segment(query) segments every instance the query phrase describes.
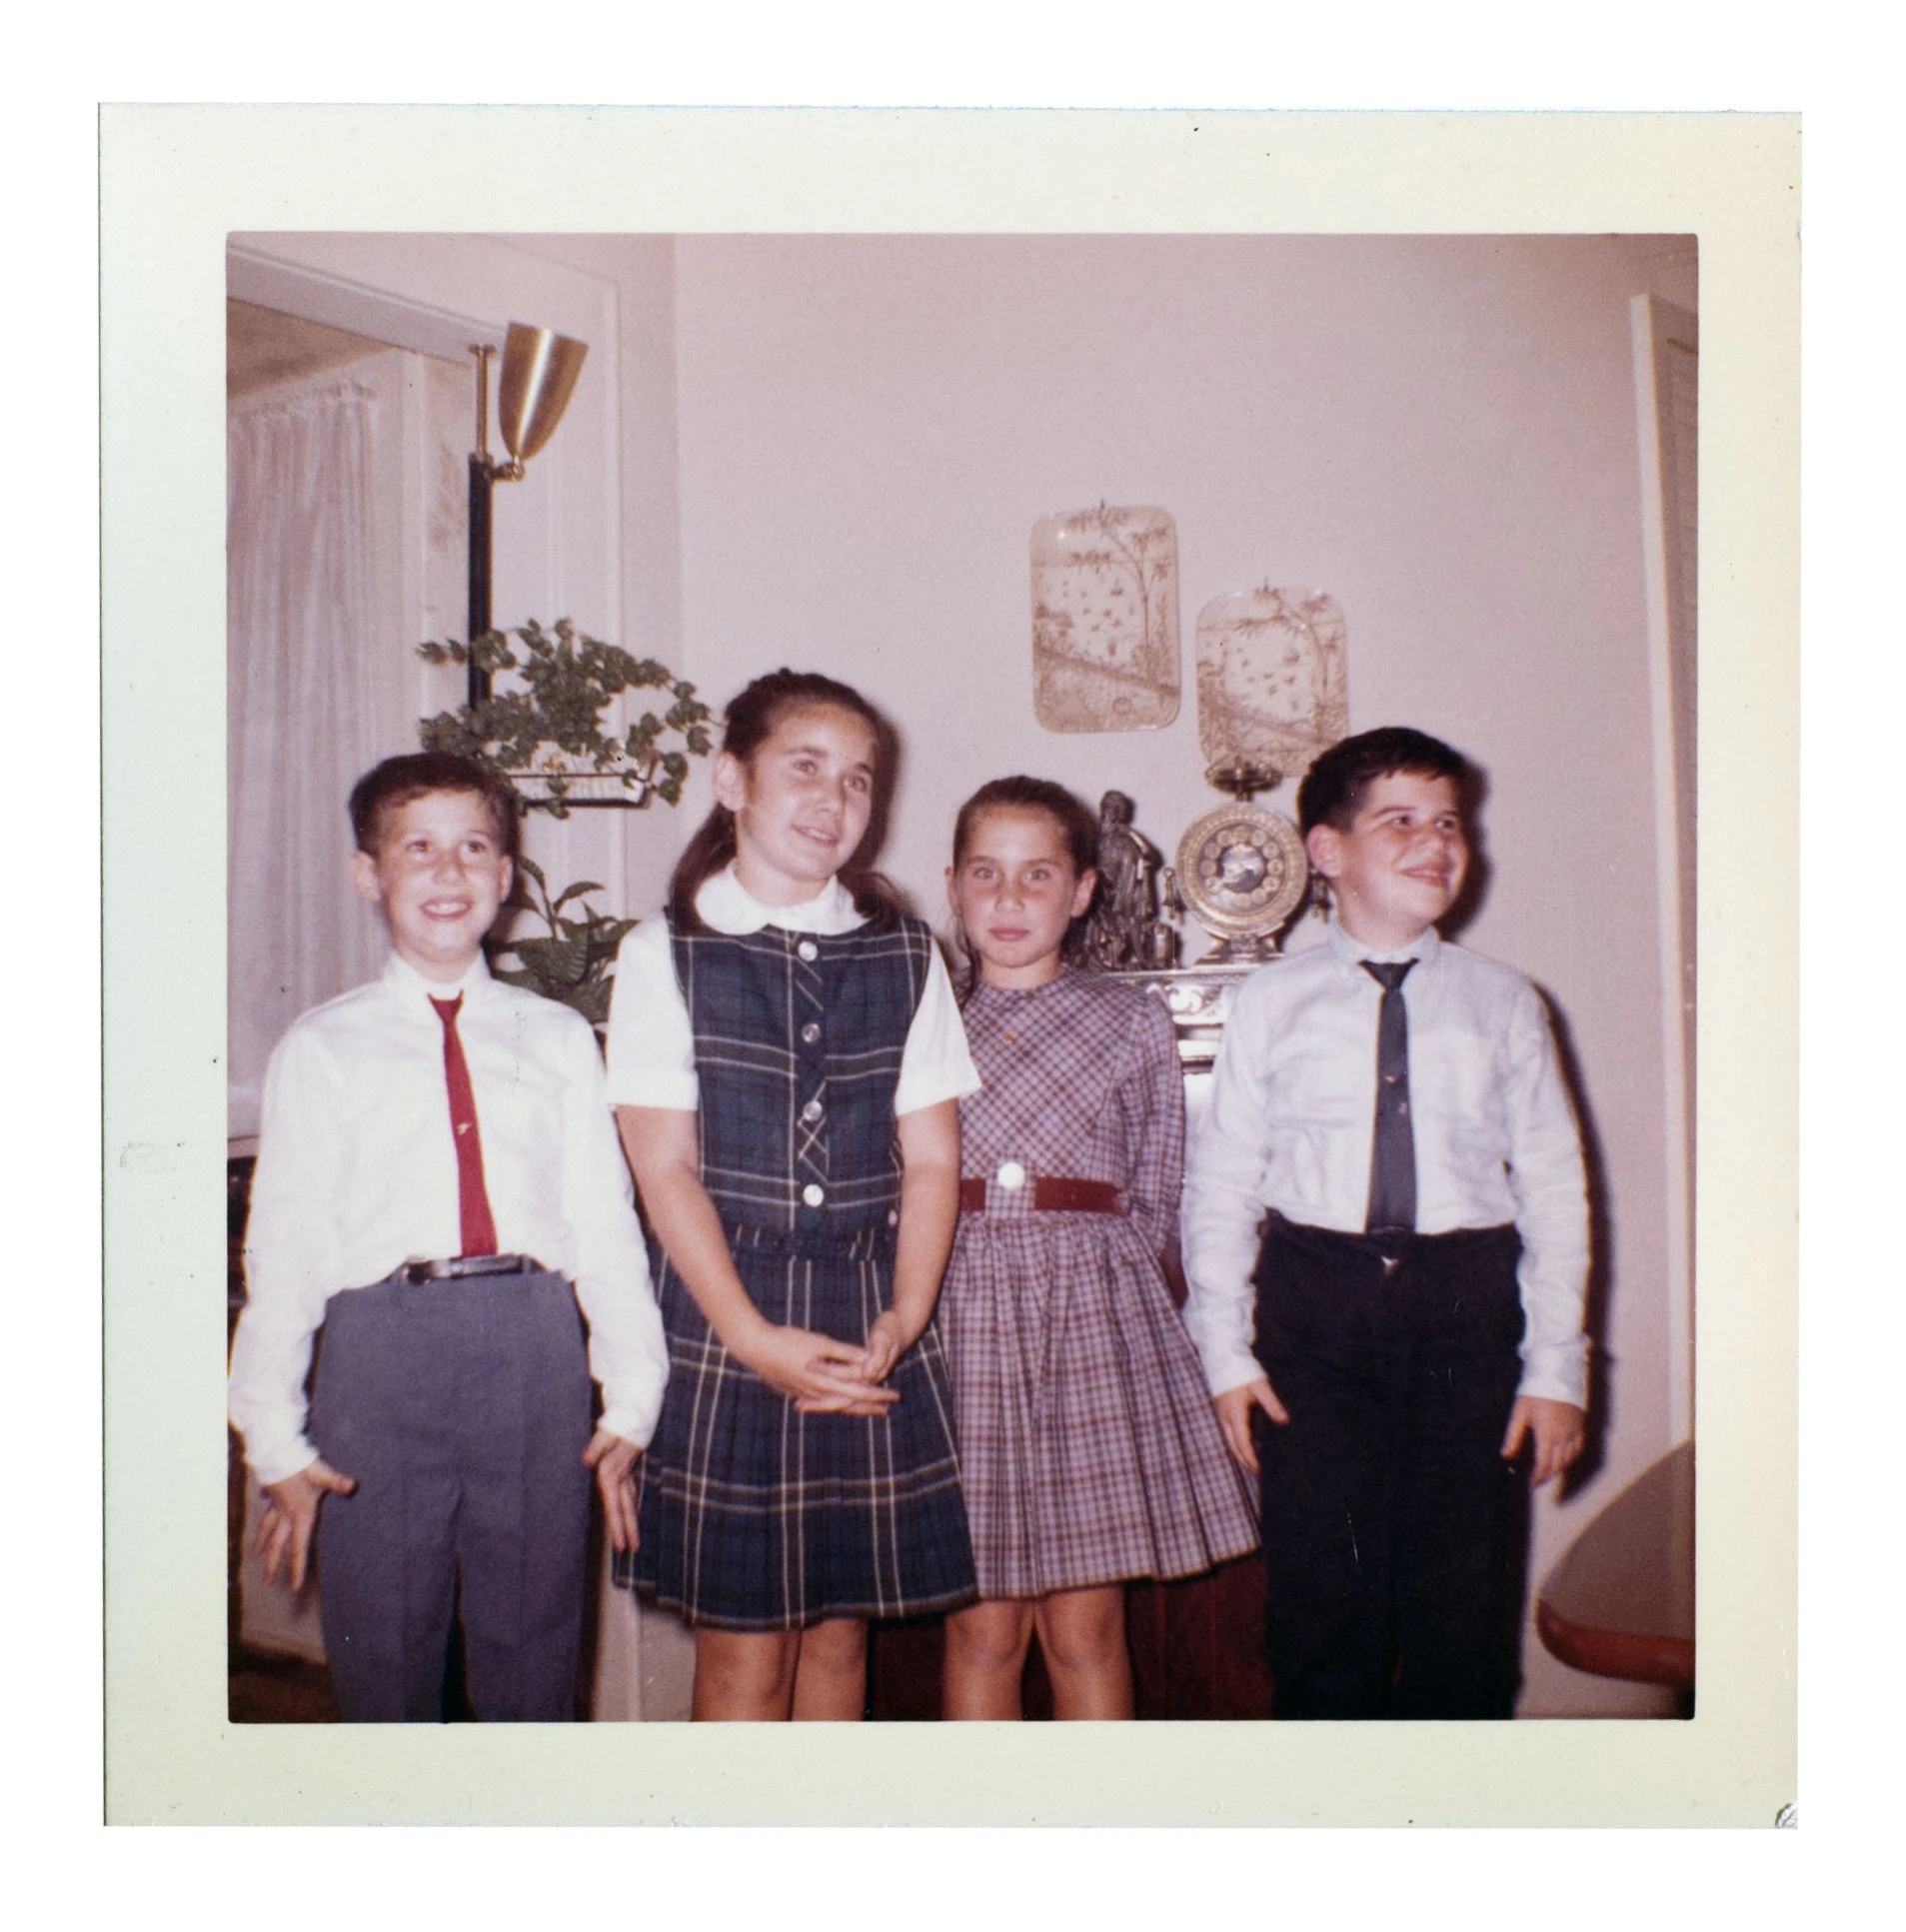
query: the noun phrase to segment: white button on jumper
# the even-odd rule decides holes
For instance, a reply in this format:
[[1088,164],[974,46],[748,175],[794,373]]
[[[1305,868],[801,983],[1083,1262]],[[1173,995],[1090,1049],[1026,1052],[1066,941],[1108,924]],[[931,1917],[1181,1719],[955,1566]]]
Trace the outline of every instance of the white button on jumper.
[[819,1119],[823,1112],[823,1104],[818,1098],[814,1098],[805,1104],[801,1112],[801,1118],[807,1122],[813,1122]]
[[1022,1188],[1027,1178],[1026,1170],[1023,1165],[1015,1160],[1008,1160],[1001,1163],[996,1172],[996,1181],[1001,1188],[1011,1192]]
[[820,1038],[821,1028],[820,1023],[812,1020],[803,1025],[800,1036],[804,1043],[813,1043]]
[[811,1207],[817,1207],[823,1204],[825,1199],[825,1191],[822,1186],[816,1183],[809,1183],[804,1187],[802,1197],[804,1202]]
[[813,963],[818,957],[818,949],[812,940],[803,940],[798,945],[796,950],[799,958],[804,962]]

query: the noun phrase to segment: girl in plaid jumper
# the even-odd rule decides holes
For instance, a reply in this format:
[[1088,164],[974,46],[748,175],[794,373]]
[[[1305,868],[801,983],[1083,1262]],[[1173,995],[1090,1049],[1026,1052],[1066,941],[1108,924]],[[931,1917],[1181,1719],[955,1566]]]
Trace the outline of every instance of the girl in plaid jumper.
[[1056,784],[1016,777],[984,786],[959,813],[948,890],[974,971],[963,1013],[984,1089],[960,1101],[961,1212],[941,1310],[980,1601],[949,1618],[944,1703],[949,1718],[1017,1718],[1025,1651],[1036,1630],[1060,1718],[1127,1718],[1133,1709],[1121,1586],[1128,1577],[1190,1575],[1257,1545],[1249,1492],[1225,1451],[1194,1351],[1169,1297],[1159,1258],[1174,1238],[1183,1149],[1183,1101],[1173,1029],[1165,1009],[1139,988],[1066,965],[1067,941],[1093,898],[1096,822],[1083,804]]
[[650,1454],[630,1582],[695,1628],[697,1719],[858,1718],[864,1714],[867,1618],[943,1611],[970,1600],[974,1584],[933,1311],[957,1209],[957,1098],[977,1085],[945,966],[923,923],[903,916],[864,858],[881,778],[891,767],[891,731],[858,693],[829,679],[783,671],[756,681],[731,706],[713,781],[718,805],[677,866],[666,921],[646,921],[623,947],[610,1039],[610,1091],[658,1250],[658,1292],[671,1349],[671,1382]]

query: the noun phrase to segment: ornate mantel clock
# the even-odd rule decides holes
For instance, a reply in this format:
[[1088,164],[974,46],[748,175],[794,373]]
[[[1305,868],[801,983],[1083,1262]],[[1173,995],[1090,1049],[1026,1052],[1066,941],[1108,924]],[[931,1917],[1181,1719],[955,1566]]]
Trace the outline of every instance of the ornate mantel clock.
[[1305,898],[1309,875],[1303,844],[1294,827],[1283,817],[1248,803],[1253,791],[1275,783],[1277,774],[1239,763],[1206,773],[1212,783],[1233,794],[1233,803],[1199,817],[1184,834],[1178,850],[1177,885],[1189,911],[1219,943],[1202,964],[1258,964],[1276,956],[1278,935]]

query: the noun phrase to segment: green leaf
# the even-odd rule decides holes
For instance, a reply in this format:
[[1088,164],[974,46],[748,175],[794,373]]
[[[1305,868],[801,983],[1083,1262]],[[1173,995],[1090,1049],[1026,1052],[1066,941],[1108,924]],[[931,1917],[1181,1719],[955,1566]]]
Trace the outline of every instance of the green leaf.
[[[658,797],[671,806],[679,803],[689,760],[711,755],[710,710],[693,697],[694,686],[659,663],[587,635],[565,616],[548,629],[533,618],[511,633],[492,629],[464,644],[451,640],[419,644],[418,654],[430,664],[468,663],[500,680],[508,672],[508,689],[494,689],[484,702],[418,722],[420,745],[473,758],[511,784],[523,809],[568,819],[571,785],[561,777],[551,778],[529,798],[517,780],[555,750],[581,769],[614,776],[627,809],[646,809]],[[623,692],[640,687],[666,690],[675,701],[663,719],[648,711],[621,739],[607,729],[606,713]]]
[[581,939],[549,938],[515,943],[507,948],[518,956],[526,971],[534,975],[538,984],[544,987],[577,983],[584,977],[589,966],[587,943]]

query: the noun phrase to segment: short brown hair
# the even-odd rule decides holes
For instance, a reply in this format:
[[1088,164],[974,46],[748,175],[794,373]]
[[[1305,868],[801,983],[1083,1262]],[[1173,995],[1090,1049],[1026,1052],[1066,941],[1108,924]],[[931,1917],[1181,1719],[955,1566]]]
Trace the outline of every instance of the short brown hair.
[[349,810],[358,849],[377,858],[393,814],[418,798],[439,792],[476,794],[485,800],[502,854],[514,861],[520,846],[518,798],[502,775],[463,755],[434,750],[388,758],[358,781],[349,798]]
[[1296,800],[1300,830],[1305,836],[1318,825],[1328,825],[1340,832],[1348,832],[1376,779],[1400,773],[1451,780],[1467,810],[1474,772],[1462,755],[1441,741],[1412,728],[1392,727],[1372,730],[1339,741],[1312,762],[1299,787]]

